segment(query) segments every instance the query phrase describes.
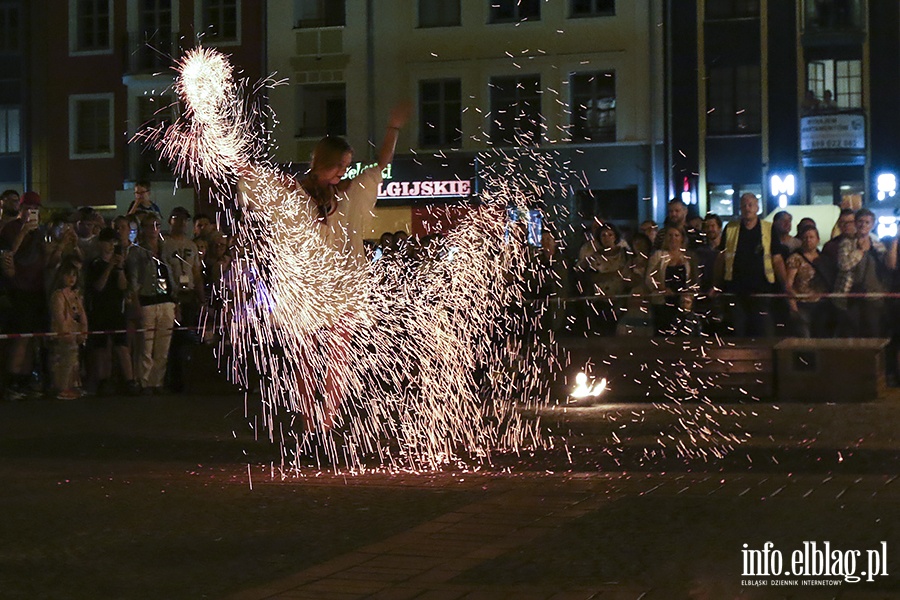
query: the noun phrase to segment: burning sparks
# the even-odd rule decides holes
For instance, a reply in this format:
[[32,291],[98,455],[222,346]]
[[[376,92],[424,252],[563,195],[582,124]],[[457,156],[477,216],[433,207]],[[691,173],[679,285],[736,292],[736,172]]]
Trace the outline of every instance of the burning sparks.
[[569,395],[572,399],[580,399],[597,397],[606,389],[607,381],[604,377],[597,383],[588,384],[588,376],[583,372],[579,372],[576,378],[576,386]]
[[515,160],[508,161],[510,170],[489,178],[478,209],[440,241],[364,264],[321,243],[305,192],[266,157],[262,109],[247,102],[226,58],[212,49],[196,49],[179,62],[175,90],[184,106],[184,116],[171,126],[141,134],[173,165],[178,175],[192,182],[211,181],[218,203],[230,215],[237,255],[218,293],[225,302],[218,316],[222,339],[220,351],[232,380],[248,388],[258,380],[269,437],[283,446],[287,468],[300,467],[310,460],[358,469],[373,465],[415,470],[432,469],[470,458],[489,463],[492,452],[517,452],[544,446],[538,420],[521,416],[546,400],[546,369],[555,365],[551,342],[523,343],[524,331],[535,331],[543,310],[532,308],[525,299],[525,282],[545,276],[533,265],[523,232],[507,226],[507,208],[526,211],[536,185],[515,175]]

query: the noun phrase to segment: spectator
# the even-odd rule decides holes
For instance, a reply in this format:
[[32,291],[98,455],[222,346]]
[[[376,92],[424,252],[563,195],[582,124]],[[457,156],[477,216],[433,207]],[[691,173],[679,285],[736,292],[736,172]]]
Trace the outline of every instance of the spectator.
[[610,223],[604,223],[598,227],[598,246],[596,251],[587,254],[584,261],[593,287],[593,294],[607,298],[598,302],[600,307],[598,313],[600,320],[598,331],[601,335],[613,335],[616,330],[619,312],[625,306],[624,295],[630,290],[631,282],[632,256],[628,250],[620,245],[621,237],[616,227]]
[[647,287],[652,294],[653,316],[656,333],[660,335],[669,335],[693,333],[692,319],[688,316],[693,307],[693,298],[697,285],[698,269],[695,259],[685,249],[686,240],[683,231],[676,227],[667,227],[664,231],[663,248],[654,252],[651,256],[647,268],[646,279]]
[[152,201],[151,192],[151,183],[147,180],[141,180],[134,183],[134,199],[127,212],[127,216],[135,215],[141,218],[145,215],[153,215],[161,222],[162,218],[159,206]]
[[409,236],[405,230],[400,230],[393,233],[393,245],[394,249],[403,252],[407,244],[408,238]]
[[[800,241],[795,237],[791,235],[792,225],[792,215],[786,211],[779,211],[774,215],[772,227],[774,237],[776,241],[775,248],[772,257],[776,280],[775,291],[780,294],[786,294],[786,269],[785,265],[788,257],[800,247]],[[774,324],[779,335],[786,330],[790,317],[790,310],[786,298],[778,297],[771,302]]]
[[[140,329],[142,320],[141,308],[136,296],[128,289],[125,294],[125,301],[124,308],[126,323],[128,348],[131,359],[131,373],[135,373],[135,365],[139,363],[138,353],[141,346],[136,329]],[[117,244],[121,251],[127,266],[127,259],[139,233],[140,220],[135,216],[123,216],[119,215],[113,221],[113,227],[117,234]],[[132,393],[137,392],[133,387],[128,391]],[[137,380],[133,374],[132,378]]]
[[832,238],[822,247],[822,254],[830,260],[834,262],[836,272],[839,245],[846,239],[855,239],[856,233],[855,214],[853,210],[849,208],[845,208],[840,211],[839,217],[832,232]]
[[93,208],[86,206],[82,206],[77,209],[75,215],[75,222],[74,229],[77,236],[77,242],[84,260],[86,264],[91,262],[97,256],[96,237],[101,229],[105,227],[106,223],[102,215]]
[[20,196],[18,192],[9,188],[0,195],[0,232],[6,224],[14,220],[18,217],[19,211]]
[[[891,253],[872,231],[875,220],[873,212],[865,208],[857,211],[855,215],[856,238],[842,240],[838,250],[838,272],[835,287],[836,294],[876,294],[886,292],[889,288],[889,272],[896,268],[896,248],[892,246]],[[836,297],[835,302],[838,308],[838,335],[842,337],[879,337],[885,335],[884,321],[884,299],[880,298]]]
[[721,297],[717,294],[716,283],[721,277],[715,273],[719,255],[723,225],[721,218],[716,213],[708,213],[704,219],[702,227],[704,243],[694,250],[698,269],[698,296],[695,302],[695,312],[700,319],[703,330],[710,334],[719,334],[724,333],[723,322],[723,311],[721,305]]
[[208,242],[218,231],[215,224],[207,214],[201,213],[197,213],[194,218],[193,235],[195,242],[197,238],[202,238]]
[[[139,386],[133,375],[132,360],[126,330],[125,296],[128,285],[124,267],[127,249],[121,245],[119,234],[113,228],[105,228],[99,232],[97,243],[98,255],[86,268],[86,289],[88,321],[92,333],[88,340],[89,360],[90,367],[87,387],[90,391],[100,393],[109,388],[112,375],[112,356],[114,355],[128,393],[133,395],[139,393]],[[117,333],[95,333],[111,331]]]
[[801,105],[801,111],[803,115],[813,114],[819,110],[819,101],[814,90],[808,89],[805,94],[804,99]]
[[78,286],[80,268],[74,261],[64,261],[57,270],[54,288],[50,298],[52,331],[57,335],[52,340],[52,362],[53,386],[59,400],[77,399],[82,395],[77,390],[80,370],[79,357],[80,346],[86,341],[87,319],[81,293]]
[[219,283],[231,264],[232,258],[228,250],[228,239],[222,234],[217,232],[210,242],[207,254],[206,264],[208,272],[207,293],[209,293],[211,287]]
[[190,359],[190,349],[196,339],[196,330],[199,324],[201,307],[205,302],[205,291],[199,252],[195,244],[187,235],[190,212],[180,205],[172,210],[169,221],[170,232],[163,241],[163,250],[164,260],[171,266],[173,279],[176,285],[174,292],[176,303],[176,319],[180,327],[192,328],[192,330],[179,329],[173,333],[168,370],[169,382],[172,391],[179,392],[183,391],[185,383],[184,370]]
[[648,237],[651,243],[651,247],[655,244],[655,240],[657,236],[659,228],[657,224],[654,220],[645,220],[640,224],[639,228],[639,232],[643,234]]
[[[44,234],[39,224],[41,199],[37,193],[30,191],[21,196],[18,217],[6,224],[0,234],[0,250],[4,251],[3,274],[8,280],[11,303],[11,311],[14,316],[9,323],[10,333],[42,333],[47,331],[48,318],[44,274],[47,262],[47,251]],[[12,399],[22,399],[29,395],[36,342],[35,338],[21,338],[10,341],[7,369],[9,374],[8,397]]]
[[703,218],[698,215],[693,213],[688,216],[686,221],[687,229],[697,232],[701,233],[701,241],[702,239],[702,234]]
[[801,247],[790,255],[786,262],[786,274],[785,287],[789,297],[790,319],[790,334],[796,337],[820,337],[824,332],[825,317],[821,297],[827,289],[827,283],[820,271],[819,233],[815,226],[806,226],[799,231],[798,236],[801,242]]
[[834,112],[838,110],[838,106],[836,102],[833,97],[833,94],[831,90],[825,90],[822,101],[819,104],[818,108],[819,112]]
[[667,217],[664,226],[659,235],[656,236],[654,244],[654,250],[661,249],[666,228],[673,227],[678,228],[684,235],[687,244],[686,249],[692,250],[701,244],[701,235],[699,231],[690,227],[687,223],[688,209],[684,201],[677,197],[670,200],[667,206]]
[[138,242],[129,252],[126,262],[126,267],[130,290],[137,298],[142,315],[143,339],[138,380],[145,394],[161,393],[165,375],[175,316],[175,306],[174,297],[175,283],[172,278],[172,269],[163,255],[159,229],[159,220],[151,213],[142,220]]
[[758,218],[759,205],[757,197],[752,193],[745,193],[740,200],[740,220],[730,222],[725,228],[718,260],[722,265],[721,271],[723,277],[722,286],[724,291],[732,295],[728,302],[731,327],[735,336],[742,337],[771,336],[773,332],[768,294],[772,292],[775,279],[772,257],[776,250],[777,241],[773,235],[771,224]]
[[644,234],[640,232],[634,234],[632,241],[633,255],[631,282],[631,295],[626,301],[626,308],[617,325],[617,335],[630,335],[651,336],[653,332],[648,291],[645,280],[649,258],[653,252],[651,239]]
[[47,260],[47,268],[45,274],[45,282],[49,288],[55,279],[56,269],[65,262],[73,261],[83,264],[83,255],[78,243],[78,239],[73,226],[66,218],[57,217],[52,220],[48,229]]
[[376,251],[376,256],[381,257],[392,253],[394,248],[394,235],[390,232],[383,232],[379,239],[378,246],[378,250],[380,250],[380,254]]

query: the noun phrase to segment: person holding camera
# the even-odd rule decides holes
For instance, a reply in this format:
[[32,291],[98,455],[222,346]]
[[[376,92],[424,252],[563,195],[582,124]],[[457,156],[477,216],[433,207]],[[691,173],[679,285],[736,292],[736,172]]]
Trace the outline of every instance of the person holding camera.
[[[45,333],[48,326],[48,314],[45,281],[45,271],[48,257],[45,236],[40,226],[41,196],[30,190],[21,196],[18,217],[5,225],[0,233],[0,273],[7,280],[13,317],[9,322],[10,333]],[[7,389],[9,399],[18,400],[32,394],[30,387],[32,380],[34,350],[36,338],[13,339],[10,344],[7,366],[9,376]]]
[[91,368],[88,374],[88,391],[99,393],[109,391],[109,384],[112,374],[113,356],[129,393],[135,394],[140,390],[134,378],[130,350],[126,332],[125,298],[128,283],[125,271],[125,250],[119,241],[119,236],[113,228],[103,228],[97,236],[97,249],[99,256],[89,263],[86,269],[86,292],[88,321],[92,333],[87,342]]

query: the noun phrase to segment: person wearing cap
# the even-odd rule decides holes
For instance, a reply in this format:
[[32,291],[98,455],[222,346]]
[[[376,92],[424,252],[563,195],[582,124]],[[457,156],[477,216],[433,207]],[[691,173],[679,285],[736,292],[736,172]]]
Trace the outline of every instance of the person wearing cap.
[[[175,283],[176,317],[177,324],[182,327],[196,328],[199,322],[200,309],[204,302],[204,286],[200,256],[197,246],[187,234],[191,216],[189,211],[180,205],[171,210],[169,221],[169,233],[162,242],[164,260],[171,266],[173,278]],[[184,390],[184,373],[186,365],[190,358],[191,340],[195,339],[195,332],[188,330],[174,330],[168,365],[169,386],[174,393]]]
[[[47,331],[48,323],[47,300],[45,290],[45,271],[48,257],[45,238],[39,224],[41,199],[37,193],[30,191],[21,196],[18,217],[5,225],[0,233],[0,273],[7,280],[12,316],[8,325],[11,333],[43,333]],[[7,365],[9,377],[8,393],[11,399],[21,399],[28,395],[33,367],[35,338],[19,338],[11,341]]]

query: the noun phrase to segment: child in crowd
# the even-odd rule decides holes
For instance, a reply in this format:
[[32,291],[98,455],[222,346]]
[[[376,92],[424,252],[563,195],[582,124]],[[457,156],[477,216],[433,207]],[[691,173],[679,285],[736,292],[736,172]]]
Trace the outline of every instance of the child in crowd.
[[58,269],[51,298],[51,329],[58,337],[54,338],[52,358],[53,383],[59,400],[78,399],[81,395],[77,390],[79,379],[79,347],[86,341],[87,321],[81,293],[78,288],[79,268],[75,263],[66,260]]

